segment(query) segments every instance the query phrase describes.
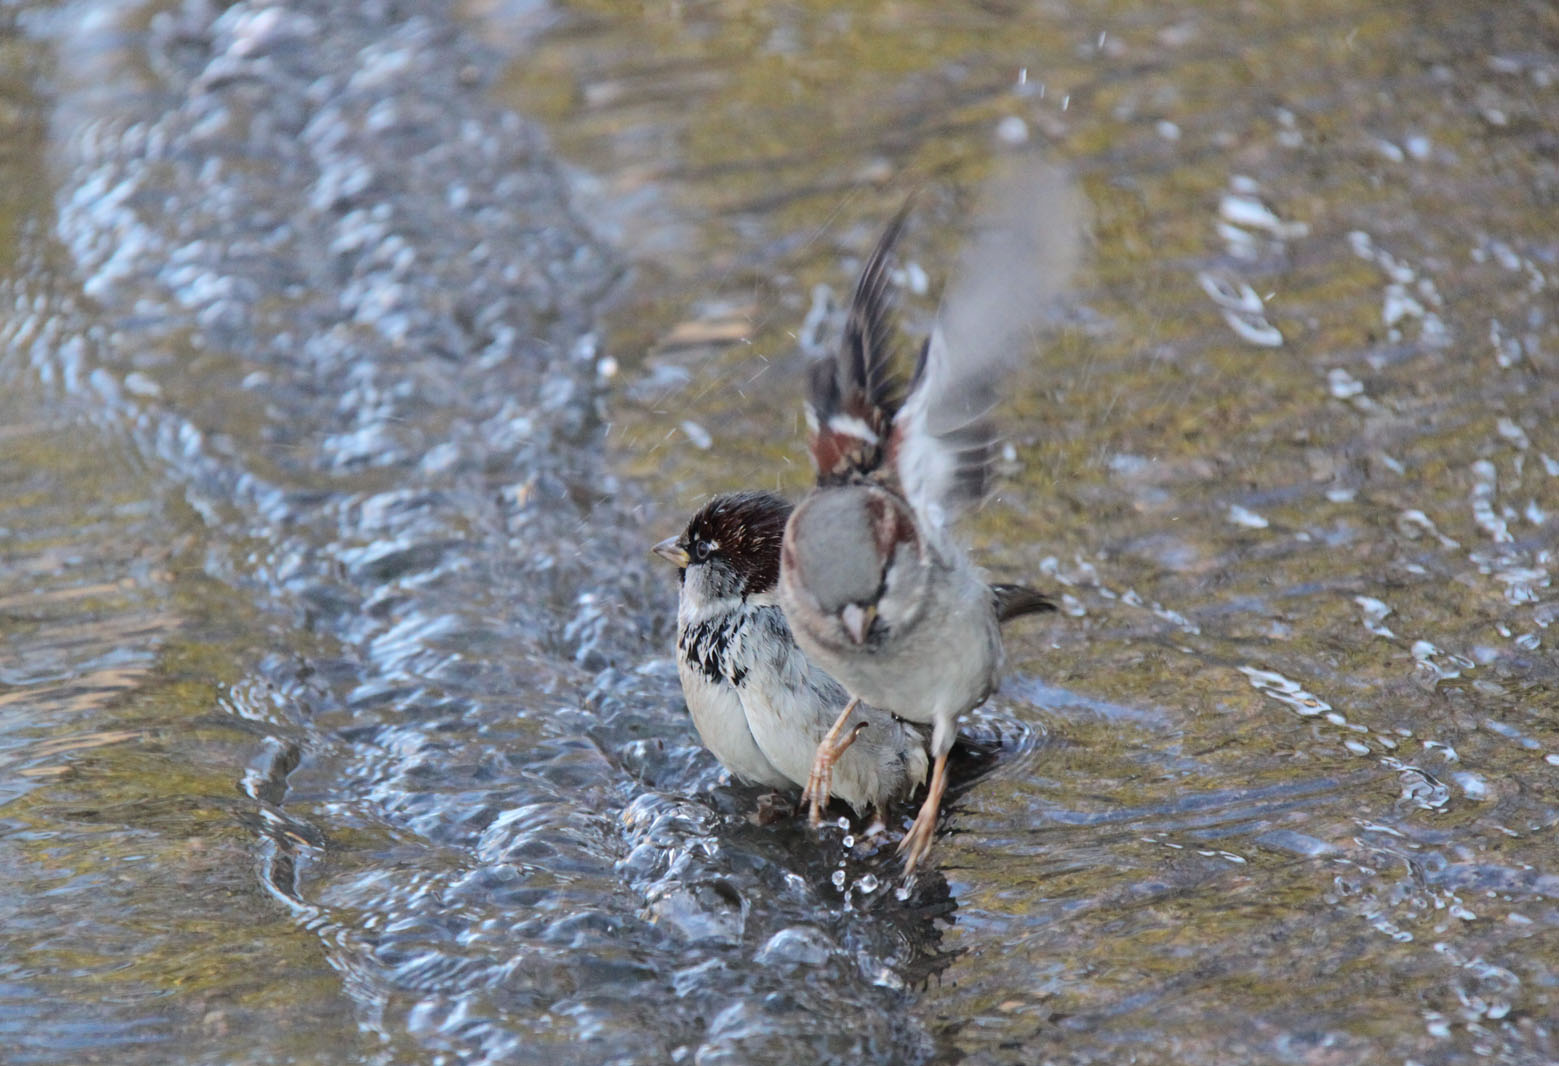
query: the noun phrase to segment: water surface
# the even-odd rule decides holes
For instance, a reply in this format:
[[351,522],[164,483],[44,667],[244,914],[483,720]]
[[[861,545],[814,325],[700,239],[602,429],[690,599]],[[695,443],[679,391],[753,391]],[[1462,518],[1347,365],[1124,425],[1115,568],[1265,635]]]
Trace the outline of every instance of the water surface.
[[[15,4],[0,8],[2,567],[0,571],[2,1030],[23,1062],[1066,1062],[1550,1061],[1559,942],[1553,560],[1559,479],[1554,380],[1555,21],[1542,5],[1198,5],[671,5],[328,5]],[[844,834],[750,824],[754,793],[726,782],[691,734],[669,660],[674,580],[646,552],[707,492],[736,487],[805,488],[797,383],[879,226],[914,188],[908,327],[922,326],[991,156],[1021,140],[1070,166],[1093,207],[1092,251],[1070,315],[1012,384],[1000,496],[966,525],[983,564],[1061,593],[1063,614],[1012,628],[1010,682],[973,725],[1006,753],[961,793],[935,850],[940,876],[896,893],[890,859]]]

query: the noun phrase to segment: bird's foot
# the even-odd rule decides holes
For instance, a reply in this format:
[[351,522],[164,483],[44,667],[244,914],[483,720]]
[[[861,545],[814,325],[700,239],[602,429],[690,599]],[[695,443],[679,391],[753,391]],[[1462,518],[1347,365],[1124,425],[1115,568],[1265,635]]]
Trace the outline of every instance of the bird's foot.
[[935,832],[941,801],[946,785],[946,753],[936,758],[931,780],[926,797],[915,820],[899,844],[898,853],[905,858],[904,874],[906,881],[930,853]]
[[930,852],[936,826],[937,810],[923,806],[912,825],[899,844],[898,852],[904,859],[904,875],[907,880]]
[[833,769],[836,762],[854,742],[867,723],[860,722],[846,734],[843,729],[858,701],[852,699],[818,746],[802,798],[809,808],[809,823],[815,828],[821,825],[823,811],[831,798]]
[[809,822],[815,828],[821,825],[823,812],[832,796],[832,781],[834,765],[868,725],[863,722],[858,724],[848,733],[820,746],[812,767],[802,801],[809,805]]

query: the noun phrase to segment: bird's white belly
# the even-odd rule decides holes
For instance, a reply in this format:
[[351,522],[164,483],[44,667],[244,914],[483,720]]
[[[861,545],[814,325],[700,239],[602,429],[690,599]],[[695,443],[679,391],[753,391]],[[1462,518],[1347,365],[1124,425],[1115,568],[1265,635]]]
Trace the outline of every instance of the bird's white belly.
[[[867,727],[834,765],[830,792],[861,813],[906,795],[924,779],[929,764],[924,739],[910,726],[862,704],[854,710],[842,733],[848,736],[858,723]],[[771,762],[799,783],[808,780],[819,745],[848,700],[824,707],[789,690],[771,688],[761,691],[751,686],[743,692],[754,737]]]
[[844,682],[851,692],[908,720],[928,724],[940,717],[961,714],[980,704],[994,686],[996,665],[988,646],[938,628],[920,635],[892,658],[868,654],[851,659],[852,668],[845,669],[855,683]]
[[995,617],[978,610],[942,613],[929,611],[909,630],[883,646],[842,649],[805,641],[806,650],[853,694],[904,719],[923,724],[949,721],[979,705],[997,685],[1001,645]]
[[787,788],[793,783],[765,757],[754,739],[738,694],[729,683],[711,680],[696,668],[681,662],[679,666],[686,701],[696,730],[705,746],[725,768],[742,781],[777,788]]

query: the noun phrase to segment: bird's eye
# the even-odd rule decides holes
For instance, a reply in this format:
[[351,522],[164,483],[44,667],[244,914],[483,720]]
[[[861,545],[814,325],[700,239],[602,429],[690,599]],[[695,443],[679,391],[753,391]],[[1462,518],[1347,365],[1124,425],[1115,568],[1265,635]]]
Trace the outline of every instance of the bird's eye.
[[694,561],[700,563],[706,560],[713,551],[715,546],[709,541],[701,539],[694,542],[691,547],[691,556]]

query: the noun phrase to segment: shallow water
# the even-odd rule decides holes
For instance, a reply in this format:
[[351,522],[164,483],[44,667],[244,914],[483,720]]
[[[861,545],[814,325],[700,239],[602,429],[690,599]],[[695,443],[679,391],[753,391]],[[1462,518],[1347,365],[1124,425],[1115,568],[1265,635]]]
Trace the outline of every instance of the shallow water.
[[[1104,3],[1010,8],[534,5],[472,2],[456,7],[93,4],[0,6],[1,428],[0,690],[0,1029],[16,1062],[1026,1062],[1552,1061],[1559,948],[1553,557],[1559,485],[1553,314],[1557,27],[1546,7],[1332,4],[1296,13],[1228,3],[1179,12]],[[967,781],[934,851],[940,875],[899,894],[888,855],[839,831],[749,824],[754,793],[725,783],[687,725],[669,658],[674,581],[646,552],[706,492],[743,485],[803,490],[797,383],[861,254],[909,190],[920,190],[906,251],[932,285],[906,317],[923,324],[975,184],[1000,142],[1023,136],[1072,168],[1093,207],[1093,244],[1071,317],[1013,384],[1001,495],[967,525],[982,563],[1062,593],[1064,613],[1011,629],[1012,677],[972,728],[1005,744],[997,764]]]

